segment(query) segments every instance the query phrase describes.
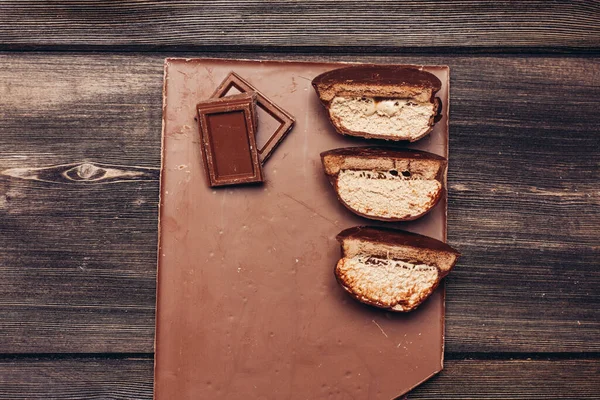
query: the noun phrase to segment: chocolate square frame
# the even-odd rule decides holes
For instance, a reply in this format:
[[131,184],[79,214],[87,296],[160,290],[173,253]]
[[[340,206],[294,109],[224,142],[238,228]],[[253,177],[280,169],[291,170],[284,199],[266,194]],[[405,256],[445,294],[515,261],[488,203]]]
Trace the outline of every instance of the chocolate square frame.
[[259,157],[262,165],[270,157],[275,149],[293,127],[295,120],[290,114],[274,103],[265,96],[258,90],[236,73],[232,71],[218,87],[210,98],[220,98],[225,96],[229,90],[233,87],[243,93],[252,92],[256,92],[257,96],[257,105],[279,122],[279,126],[262,147],[258,151]]

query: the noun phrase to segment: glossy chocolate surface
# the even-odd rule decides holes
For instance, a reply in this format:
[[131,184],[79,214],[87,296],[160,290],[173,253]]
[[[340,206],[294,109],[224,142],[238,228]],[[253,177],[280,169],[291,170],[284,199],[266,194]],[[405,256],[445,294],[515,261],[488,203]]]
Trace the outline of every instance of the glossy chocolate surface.
[[442,86],[441,82],[435,75],[423,70],[412,67],[397,65],[360,65],[358,66],[345,67],[326,72],[314,78],[313,85],[323,84],[328,86],[337,83],[345,82],[346,83],[370,85],[386,85],[411,86],[425,88],[432,88],[434,92],[438,91]]
[[262,182],[262,171],[255,140],[256,130],[256,116],[255,112],[256,94],[252,93],[245,93],[220,99],[198,102],[197,109],[203,159],[210,187]]
[[423,151],[391,147],[366,146],[362,147],[349,147],[329,150],[321,153],[321,158],[328,156],[346,156],[370,158],[410,159],[419,160],[434,160],[445,161],[445,158],[435,154]]
[[[332,271],[341,254],[336,235],[345,228],[372,223],[349,212],[336,198],[322,169],[320,153],[335,148],[371,144],[367,141],[337,135],[311,85],[311,78],[345,64],[195,59],[167,59],[166,66],[158,280],[155,385],[156,399],[290,399],[294,400],[393,399],[442,369],[444,300],[442,287],[414,312],[405,315],[391,313],[355,302],[337,283]],[[266,180],[262,186],[235,186],[211,189],[203,170],[198,131],[194,118],[196,103],[208,98],[232,70],[297,118],[294,130],[282,141],[263,168]],[[446,202],[444,197],[431,212],[413,223],[380,223],[445,240]],[[447,114],[429,136],[409,146],[447,157]],[[427,67],[445,83],[438,95],[448,105],[448,68]]]
[[439,240],[423,235],[418,234],[411,232],[385,227],[359,226],[346,229],[338,234],[337,239],[341,244],[345,238],[352,238],[370,242],[386,244],[394,246],[405,246],[419,248],[436,250],[456,254],[461,254],[447,244]]

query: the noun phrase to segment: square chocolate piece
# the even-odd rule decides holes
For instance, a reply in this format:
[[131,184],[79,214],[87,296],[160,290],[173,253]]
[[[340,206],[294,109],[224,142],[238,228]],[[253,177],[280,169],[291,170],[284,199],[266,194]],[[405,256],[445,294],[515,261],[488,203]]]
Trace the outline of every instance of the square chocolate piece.
[[202,153],[208,182],[211,187],[259,182],[263,182],[262,171],[255,140],[256,124],[256,116],[255,111],[256,93],[245,93],[220,99],[215,99],[201,102],[197,104],[198,120],[200,128]]

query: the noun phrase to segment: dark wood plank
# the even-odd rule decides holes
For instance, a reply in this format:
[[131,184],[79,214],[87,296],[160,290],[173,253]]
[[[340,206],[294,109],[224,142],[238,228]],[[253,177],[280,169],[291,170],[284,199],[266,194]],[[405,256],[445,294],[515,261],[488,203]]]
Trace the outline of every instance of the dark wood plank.
[[114,359],[98,358],[69,358],[59,359],[46,358],[6,359],[0,360],[0,398],[13,400],[24,399],[118,399],[128,400],[152,399],[153,387],[153,360],[138,358],[118,358]]
[[0,267],[3,277],[0,283],[0,329],[2,353],[49,352],[126,352],[153,351],[157,231],[158,180],[160,164],[160,131],[162,90],[161,59],[55,56],[13,57],[5,55],[2,59],[4,67],[0,73],[0,229]]
[[[161,110],[162,55],[1,54],[0,87],[0,187],[0,267],[4,276],[0,283],[0,353],[53,352],[152,352],[155,262]],[[600,223],[600,195],[597,189],[600,160],[600,137],[597,133],[600,58],[547,57],[373,57],[368,60],[425,63],[445,63],[451,66],[451,137],[449,239],[465,255],[448,281],[447,352],[572,352],[600,350],[600,272],[597,267],[600,251],[597,227]],[[354,61],[357,57],[337,57]]]
[[[446,361],[444,370],[437,376],[420,386],[409,395],[409,399],[528,399],[596,399],[600,389],[600,385],[594,377],[600,373],[600,360],[586,358],[574,360],[457,360]],[[153,363],[152,359],[126,358],[121,359],[69,358],[62,359],[34,358],[0,359],[0,397],[4,399],[102,399],[152,399]]]
[[508,59],[466,60],[467,66],[457,65],[452,71],[451,159],[449,177],[449,239],[463,251],[461,265],[449,279],[448,312],[448,349],[452,351],[475,351],[479,348],[507,351],[568,351],[572,349],[599,350],[600,327],[597,308],[600,298],[597,288],[600,276],[597,271],[599,251],[600,195],[597,188],[600,177],[600,137],[597,133],[598,118],[593,110],[593,97],[600,94],[600,87],[594,77],[600,70],[599,60],[530,58],[526,59]]
[[600,43],[600,3],[596,1],[527,1],[493,2],[472,0],[447,2],[424,0],[406,2],[344,0],[333,3],[324,0],[296,2],[274,1],[237,1],[218,0],[208,2],[186,1],[121,1],[117,3],[102,1],[3,1],[0,7],[0,43],[6,48],[50,46],[79,47],[127,46],[173,48],[248,48],[282,47],[288,48],[348,46],[370,52],[375,48],[436,49],[451,47],[472,48],[555,48],[584,50],[597,49]]
[[561,360],[550,359],[533,360],[529,359],[521,360],[486,360],[472,359],[446,361],[444,370],[437,376],[423,384],[409,395],[409,399],[495,399],[597,399],[600,392],[600,383],[594,377],[600,373],[600,360],[593,359]]

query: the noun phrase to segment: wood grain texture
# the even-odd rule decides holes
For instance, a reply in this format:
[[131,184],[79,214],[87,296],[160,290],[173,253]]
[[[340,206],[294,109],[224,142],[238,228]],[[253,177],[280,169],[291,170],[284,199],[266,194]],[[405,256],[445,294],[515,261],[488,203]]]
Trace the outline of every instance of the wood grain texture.
[[262,48],[277,47],[290,48],[339,47],[354,48],[363,52],[379,49],[468,48],[533,48],[584,50],[598,49],[600,44],[600,1],[524,1],[494,2],[469,0],[448,2],[442,1],[335,1],[234,1],[217,0],[208,2],[188,1],[121,1],[117,2],[95,1],[3,1],[0,5],[0,42],[3,48],[17,49],[27,47],[54,46],[77,47],[133,46],[153,48]]
[[[597,399],[600,385],[593,377],[600,373],[600,360],[583,358],[575,360],[477,360],[470,359],[446,361],[444,371],[409,394],[409,399],[523,399]],[[21,358],[0,360],[0,398],[13,400],[54,399],[152,399],[153,359],[125,358],[110,359],[69,357],[60,359],[44,358]]]
[[48,352],[124,352],[153,351],[157,231],[158,180],[160,164],[160,131],[162,90],[160,57],[152,59],[156,65],[126,57],[66,57],[54,56],[14,57],[6,55],[1,57],[4,67],[0,72],[0,149],[0,270],[4,278],[0,281],[0,353]]
[[[153,339],[157,209],[161,114],[162,55],[29,54],[0,54],[0,108],[0,250],[0,337],[0,353],[55,352],[151,352]],[[370,57],[370,61],[439,64],[451,66],[451,110],[449,239],[464,255],[447,283],[447,352],[575,352],[600,350],[600,272],[597,267],[600,251],[597,227],[600,223],[600,194],[597,187],[600,161],[600,137],[597,133],[597,99],[599,95],[600,59],[568,57]],[[122,174],[142,173],[149,181],[131,179],[107,184],[89,184],[107,168]],[[66,171],[83,180],[64,179]],[[353,60],[357,57],[339,56],[335,59]],[[38,179],[42,170],[51,178]]]
[[600,373],[600,361],[594,358],[589,359],[565,360],[490,360],[470,359],[446,361],[444,370],[437,376],[423,384],[409,395],[409,399],[454,399],[458,400],[477,399],[596,399],[600,390],[600,385],[593,377]]
[[160,173],[160,168],[146,168],[126,166],[120,166],[97,163],[84,162],[62,165],[37,168],[10,168],[0,172],[3,175],[8,177],[29,180],[36,180],[42,182],[73,184],[100,184],[124,182],[139,181],[155,181],[159,179]]
[[8,400],[27,399],[116,399],[131,400],[152,399],[153,387],[153,359],[134,358],[117,358],[113,359],[99,358],[69,358],[54,359],[50,357],[42,358],[24,358],[6,359],[0,360],[0,398]]

